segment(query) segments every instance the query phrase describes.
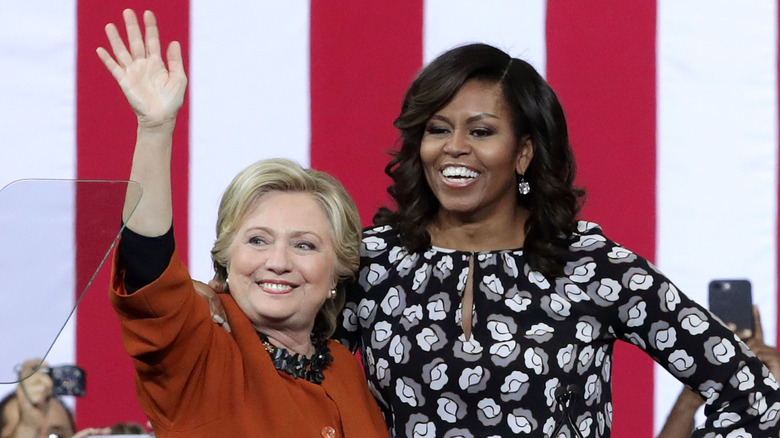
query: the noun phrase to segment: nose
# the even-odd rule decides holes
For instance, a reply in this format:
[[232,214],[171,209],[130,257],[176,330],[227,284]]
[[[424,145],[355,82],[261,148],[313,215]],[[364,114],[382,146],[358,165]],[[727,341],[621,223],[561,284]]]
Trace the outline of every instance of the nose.
[[285,244],[278,242],[270,246],[267,252],[266,267],[269,270],[275,273],[282,273],[290,270],[291,262],[289,251],[289,248]]
[[468,137],[467,132],[463,130],[456,130],[453,133],[447,140],[444,146],[443,151],[447,154],[455,157],[470,153],[471,148]]

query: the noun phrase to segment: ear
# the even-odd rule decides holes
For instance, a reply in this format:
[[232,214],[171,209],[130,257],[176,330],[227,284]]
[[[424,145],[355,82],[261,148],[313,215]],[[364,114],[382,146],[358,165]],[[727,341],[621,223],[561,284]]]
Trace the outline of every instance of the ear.
[[524,139],[521,144],[519,150],[516,161],[516,172],[519,174],[524,174],[529,166],[533,157],[534,152],[533,143],[530,136]]

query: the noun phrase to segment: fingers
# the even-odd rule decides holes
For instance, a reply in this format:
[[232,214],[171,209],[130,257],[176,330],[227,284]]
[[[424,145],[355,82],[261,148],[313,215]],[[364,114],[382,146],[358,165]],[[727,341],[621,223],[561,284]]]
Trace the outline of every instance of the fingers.
[[[148,57],[161,56],[159,32],[155,15],[152,11],[145,11],[143,15],[145,29],[143,37],[135,12],[131,9],[124,9],[123,14],[127,36],[127,47],[125,44],[116,26],[112,22],[105,26],[105,32],[117,63],[120,67],[126,67],[135,59],[142,59]],[[105,58],[105,55],[99,51],[98,55],[111,72],[115,69]],[[179,47],[178,52],[178,59],[181,60],[181,52]]]
[[218,280],[214,279],[213,279],[208,282],[208,286],[212,289],[213,289],[215,293],[224,293],[222,285]]
[[763,330],[762,328],[760,314],[756,305],[753,305],[752,308],[753,312],[754,324],[754,330],[753,337],[759,341],[763,344]]
[[48,367],[48,363],[44,361],[40,358],[32,358],[24,361],[21,366],[18,370],[18,379],[23,380],[29,377],[43,367]]
[[229,333],[232,333],[232,330],[228,322],[226,314],[218,298],[213,297],[208,300],[209,309],[212,317],[212,319],[215,323],[219,325]]
[[221,316],[218,314],[212,313],[212,320],[218,325],[219,325],[229,333],[232,333],[232,330],[229,324],[226,319],[226,317]]
[[161,56],[160,42],[159,37],[159,31],[157,25],[156,18],[152,11],[146,10],[143,16],[145,27],[145,37],[146,51],[149,56]]
[[209,281],[208,285],[196,280],[192,280],[196,292],[208,302],[209,311],[214,322],[219,325],[229,333],[232,333],[225,310],[220,300],[215,293],[221,292],[221,287],[217,289],[218,283],[216,280]]
[[144,42],[136,15],[134,11],[130,9],[125,9],[123,12],[123,16],[127,35],[129,50],[134,60],[135,59],[144,58],[146,55],[146,50]]
[[96,50],[97,55],[103,63],[114,78],[119,82],[121,78],[124,70],[103,47],[98,47]]
[[[176,76],[184,76],[184,66],[182,54],[181,47],[178,41],[174,41],[169,44],[166,54],[166,57],[168,65],[169,74]],[[159,50],[159,40],[157,49]]]
[[105,26],[105,32],[109,42],[111,49],[118,64],[123,67],[131,63],[133,59],[131,55],[128,51],[116,27],[113,23],[110,23]]
[[744,329],[736,333],[740,340],[744,341],[745,342],[750,339],[752,339],[754,334],[752,330],[748,329]]
[[20,382],[17,387],[17,398],[22,408],[31,408],[44,409],[48,401],[51,397],[52,384],[47,375],[45,378],[38,379],[31,382],[30,379]]
[[71,437],[74,438],[81,438],[98,435],[107,435],[111,433],[111,427],[107,427],[103,428],[89,428],[83,429]]

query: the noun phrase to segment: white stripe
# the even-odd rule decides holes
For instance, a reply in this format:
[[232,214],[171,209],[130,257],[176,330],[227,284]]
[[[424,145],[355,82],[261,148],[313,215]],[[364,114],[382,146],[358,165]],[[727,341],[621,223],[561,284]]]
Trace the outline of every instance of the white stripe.
[[[55,0],[34,0],[26,2],[4,2],[0,19],[0,131],[3,146],[0,158],[0,188],[19,178],[75,178],[75,21],[76,17],[75,2]],[[26,313],[6,313],[18,307],[12,297],[46,290],[52,298],[71,297],[74,292],[65,286],[74,282],[73,231],[73,195],[66,189],[54,193],[36,192],[31,196],[43,206],[34,211],[49,219],[45,227],[34,230],[35,236],[25,236],[19,230],[27,220],[1,232],[0,243],[4,251],[14,255],[2,265],[5,286],[3,312],[0,316],[0,331],[6,339],[16,342],[14,353],[4,347],[0,356],[0,377],[5,378],[12,369],[12,365],[27,358],[17,356],[40,355],[46,350],[37,342],[30,342],[36,327],[61,316],[67,304],[56,304],[50,301],[36,310],[32,318]],[[49,356],[50,363],[71,363],[75,361],[73,327],[69,326]],[[32,264],[21,262],[44,251],[48,257]],[[0,211],[4,219],[10,219],[8,203],[0,205]],[[56,234],[46,235],[47,230]]]
[[206,281],[214,275],[209,254],[215,238],[214,226],[220,196],[233,177],[243,168],[258,160],[273,157],[286,157],[308,167],[310,134],[309,100],[309,2],[301,0],[286,2],[244,2],[235,0],[224,2],[193,0],[191,4],[190,139],[189,253],[191,274],[197,279]]
[[0,15],[0,113],[0,131],[3,143],[0,164],[0,188],[15,179],[36,177],[53,178],[73,178],[75,174],[75,38],[75,2],[54,0],[36,0],[27,2],[6,2]]
[[424,38],[423,47],[424,61],[427,63],[443,52],[456,46],[474,42],[481,42],[493,45],[512,55],[531,63],[543,76],[546,70],[545,20],[546,2],[542,0],[523,1],[507,0],[484,0],[477,3],[467,0],[427,0],[424,6]]
[[[658,265],[685,294],[706,305],[707,283],[714,278],[749,278],[753,283],[754,302],[760,303],[767,344],[775,343],[777,221],[777,54],[777,13],[775,1],[732,2],[724,0],[703,4],[697,1],[658,1]],[[662,425],[681,386],[660,367],[657,371],[655,417],[656,429]]]

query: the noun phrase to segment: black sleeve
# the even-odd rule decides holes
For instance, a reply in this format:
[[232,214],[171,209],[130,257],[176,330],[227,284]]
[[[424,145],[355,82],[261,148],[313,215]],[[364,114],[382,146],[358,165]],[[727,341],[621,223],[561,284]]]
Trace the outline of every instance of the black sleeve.
[[125,269],[125,286],[128,293],[132,293],[156,280],[166,269],[174,252],[175,244],[172,226],[164,235],[156,237],[148,237],[140,235],[124,226],[121,235],[118,251],[119,264]]

